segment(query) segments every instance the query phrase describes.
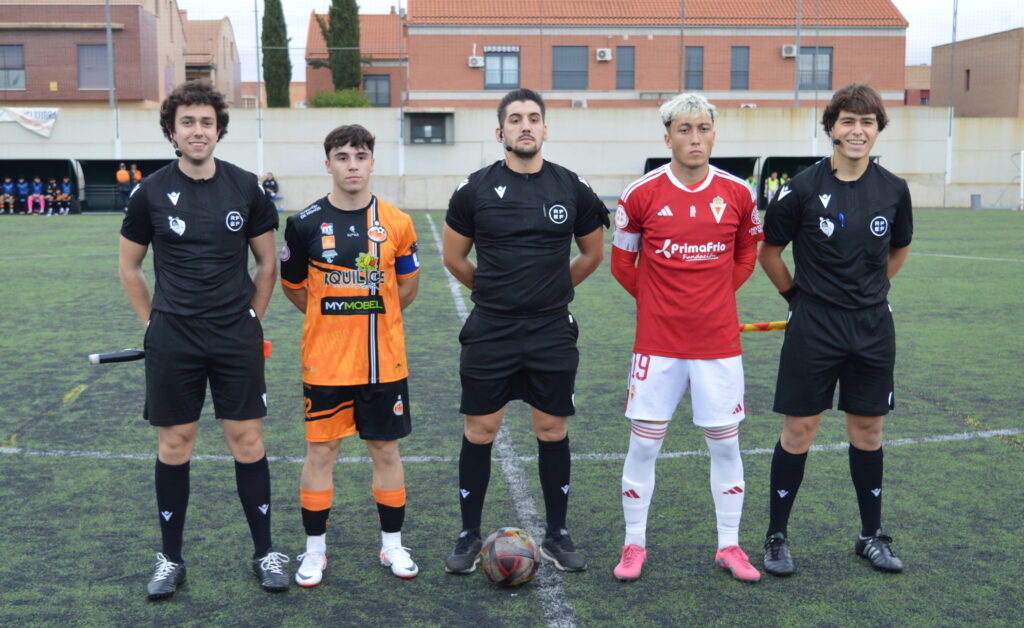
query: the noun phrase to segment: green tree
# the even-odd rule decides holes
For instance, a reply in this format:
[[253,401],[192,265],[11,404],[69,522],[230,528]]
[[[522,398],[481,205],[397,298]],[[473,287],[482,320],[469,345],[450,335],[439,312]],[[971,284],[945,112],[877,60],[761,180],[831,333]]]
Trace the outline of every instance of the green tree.
[[[360,53],[359,49],[360,41],[358,6],[355,0],[332,0],[327,19],[316,15],[319,27],[328,47],[328,61],[335,90],[358,89],[361,85]],[[309,64],[314,67],[323,67],[323,63],[314,61]]]
[[262,24],[263,70],[267,99],[267,106],[272,107],[290,107],[289,87],[292,68],[288,53],[288,40],[281,0],[265,0],[264,13]]

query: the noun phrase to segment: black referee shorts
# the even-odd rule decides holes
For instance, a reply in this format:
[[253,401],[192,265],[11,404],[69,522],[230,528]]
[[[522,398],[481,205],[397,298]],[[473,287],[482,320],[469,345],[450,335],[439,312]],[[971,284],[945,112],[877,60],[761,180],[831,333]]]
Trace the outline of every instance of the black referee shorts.
[[520,399],[538,410],[556,416],[574,415],[574,387],[579,358],[577,347],[578,325],[573,315],[567,310],[541,316],[524,318],[498,315],[475,308],[466,321],[459,335],[461,345],[460,376],[462,385],[461,412],[468,415],[483,415],[497,412],[511,400]]
[[891,307],[886,303],[858,310],[848,310],[823,304],[798,293],[792,303],[781,354],[773,411],[792,416],[813,416],[831,408],[837,380],[840,386],[838,409],[853,414],[867,416],[883,416],[894,407],[895,333]]
[[144,416],[152,425],[161,426],[192,423],[199,419],[208,381],[212,395],[216,419],[243,420],[264,417],[267,412],[263,349],[263,334],[260,322],[251,308],[236,315],[214,318],[183,317],[153,310],[145,338],[146,398]]

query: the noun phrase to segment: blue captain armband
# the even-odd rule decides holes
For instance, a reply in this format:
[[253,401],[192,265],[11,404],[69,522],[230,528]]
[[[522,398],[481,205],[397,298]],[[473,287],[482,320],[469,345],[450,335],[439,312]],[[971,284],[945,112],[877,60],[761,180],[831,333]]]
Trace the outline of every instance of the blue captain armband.
[[412,252],[408,255],[396,258],[395,263],[395,270],[399,277],[410,275],[416,272],[420,267],[418,256],[414,247]]

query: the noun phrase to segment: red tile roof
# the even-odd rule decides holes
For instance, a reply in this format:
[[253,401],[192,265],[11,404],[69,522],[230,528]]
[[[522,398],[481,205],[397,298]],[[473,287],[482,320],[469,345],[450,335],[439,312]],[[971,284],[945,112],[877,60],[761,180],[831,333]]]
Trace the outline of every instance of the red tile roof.
[[[645,25],[670,26],[679,24],[680,0],[408,0],[408,24],[550,25],[587,26]],[[796,21],[796,0],[685,0],[685,25],[692,26],[794,26]],[[905,27],[909,24],[891,0],[816,0],[802,2],[801,22],[804,26],[885,27]],[[820,3],[820,19],[814,12]]]
[[[361,57],[379,60],[404,58],[404,30],[398,14],[359,14]],[[308,28],[305,59],[328,59],[327,46],[316,18],[317,14],[314,10],[311,14]],[[319,15],[329,24],[328,14]]]

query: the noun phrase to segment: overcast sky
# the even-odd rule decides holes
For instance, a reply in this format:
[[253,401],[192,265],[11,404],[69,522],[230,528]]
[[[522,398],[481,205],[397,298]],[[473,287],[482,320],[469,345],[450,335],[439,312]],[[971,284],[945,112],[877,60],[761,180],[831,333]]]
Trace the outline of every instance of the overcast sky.
[[[912,65],[930,63],[931,47],[952,41],[953,0],[893,0],[910,24],[907,30],[907,52],[906,63]],[[178,0],[179,7],[188,11],[190,19],[218,19],[227,15],[231,20],[241,59],[243,80],[256,81],[256,23],[254,8],[258,10],[261,21],[263,9],[263,0]],[[961,40],[1024,26],[1024,0],[958,0],[957,39]],[[303,54],[310,13],[315,10],[324,14],[330,5],[330,0],[282,0],[292,49],[293,81],[305,81]],[[392,6],[407,7],[407,0],[357,0],[362,13],[387,13]],[[803,16],[813,15],[815,0],[803,0]]]

